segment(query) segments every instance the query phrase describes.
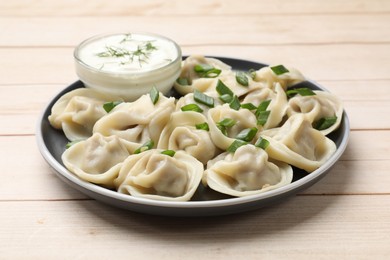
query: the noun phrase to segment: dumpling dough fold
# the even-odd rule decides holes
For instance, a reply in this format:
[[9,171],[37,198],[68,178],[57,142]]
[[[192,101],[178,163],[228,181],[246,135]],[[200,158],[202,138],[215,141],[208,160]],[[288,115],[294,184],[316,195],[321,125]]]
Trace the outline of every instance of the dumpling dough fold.
[[[238,111],[230,108],[228,104],[224,104],[224,105],[213,108],[209,110],[207,118],[209,123],[210,133],[212,140],[216,146],[225,151],[234,141],[238,133],[245,129],[249,128],[256,127],[257,121],[255,115],[247,109],[239,109]],[[227,135],[224,135],[218,127],[218,123],[225,119],[231,119],[235,121],[235,124],[227,129]]]
[[216,191],[233,196],[246,196],[260,193],[274,189],[291,183],[293,174],[291,166],[285,163],[279,162],[270,162],[267,153],[263,150],[252,145],[245,145],[240,147],[233,153],[225,152],[209,162],[205,172],[203,182]]
[[263,127],[263,129],[267,129],[277,127],[281,122],[286,113],[287,107],[288,109],[288,104],[287,97],[280,83],[276,82],[273,88],[265,88],[257,89],[253,91],[248,93],[243,100],[242,103],[251,103],[257,107],[264,101],[271,100],[271,101],[267,109],[270,113],[266,122]]
[[125,140],[135,143],[142,144],[150,140],[157,144],[161,133],[163,129],[168,122],[171,114],[175,110],[174,97],[168,98],[160,93],[159,99],[157,103],[153,104],[149,95],[149,94],[144,95],[135,101],[130,103],[122,103],[117,106],[108,114],[97,121],[93,129],[93,133],[100,133],[105,136],[116,135]]
[[118,177],[115,181],[115,184],[119,193],[129,194],[133,196],[157,200],[174,201],[186,201],[190,200],[200,183],[204,171],[203,164],[191,156],[182,151],[177,151],[173,157],[166,155],[160,153],[164,150],[158,149],[154,149],[129,156],[124,162]]
[[334,95],[328,92],[322,91],[313,91],[317,95],[305,96],[297,95],[291,98],[288,103],[287,115],[290,116],[300,113],[304,114],[305,118],[311,123],[315,122],[325,117],[331,117],[336,116],[337,118],[336,123],[326,129],[320,131],[326,135],[332,132],[338,128],[341,122],[343,113],[343,107],[341,101]]
[[189,111],[184,112],[178,111],[172,114],[169,122],[162,132],[157,148],[174,150],[177,151],[181,150],[193,156],[204,164],[215,156],[218,150],[212,141],[209,132],[205,130],[196,129],[195,125],[204,123],[208,123],[206,117],[197,112]]
[[63,129],[64,133],[68,140],[74,141],[86,139],[91,136],[93,127],[96,121],[107,114],[102,105],[107,102],[118,101],[124,101],[120,97],[105,94],[93,89],[87,88],[80,88],[69,92],[64,95],[53,105],[51,115],[47,118],[52,126],[58,129]]
[[67,169],[72,172],[83,180],[111,188],[113,187],[113,181],[118,175],[123,161],[138,148],[134,145],[121,139],[116,136],[110,136],[106,137],[96,132],[92,137],[74,144],[63,153],[62,160]]
[[318,168],[328,160],[333,155],[336,150],[336,146],[334,142],[319,131],[313,128],[310,122],[305,119],[304,115],[300,114],[296,114],[287,120],[282,127],[263,131],[260,135],[271,143],[266,147],[266,151],[271,158],[284,162],[305,170],[311,172]]
[[262,68],[255,72],[255,76],[254,79],[256,82],[260,82],[264,84],[265,87],[272,88],[274,87],[274,83],[277,82],[282,86],[284,90],[288,90],[286,89],[291,86],[301,82],[305,80],[305,78],[301,72],[294,68],[288,67],[289,72],[279,75],[275,74],[271,68],[273,66],[268,66]]

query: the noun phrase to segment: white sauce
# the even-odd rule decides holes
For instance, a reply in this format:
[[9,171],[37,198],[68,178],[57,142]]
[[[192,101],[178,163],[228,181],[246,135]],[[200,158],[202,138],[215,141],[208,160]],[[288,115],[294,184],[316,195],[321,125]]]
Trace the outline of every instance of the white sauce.
[[169,39],[164,37],[151,34],[111,34],[113,35],[97,36],[93,37],[83,42],[76,48],[74,53],[76,72],[80,79],[86,87],[94,88],[103,92],[119,96],[128,101],[132,101],[144,94],[148,93],[153,86],[165,95],[171,89],[175,81],[179,76],[181,68],[181,52],[180,48],[176,43]]
[[160,68],[170,63],[178,57],[178,53],[177,48],[174,43],[166,39],[150,35],[136,34],[117,34],[95,39],[95,41],[87,42],[79,49],[77,54],[79,59],[80,60],[87,65],[104,72],[141,72]]

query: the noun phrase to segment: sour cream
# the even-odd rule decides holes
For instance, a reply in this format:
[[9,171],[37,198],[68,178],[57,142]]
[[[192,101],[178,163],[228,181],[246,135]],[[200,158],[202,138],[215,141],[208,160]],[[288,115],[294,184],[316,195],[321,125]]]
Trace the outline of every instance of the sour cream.
[[180,74],[181,64],[181,51],[179,46],[173,41],[165,37],[157,35],[142,33],[130,33],[128,34],[112,34],[92,37],[79,44],[76,48],[74,53],[76,69],[76,72],[82,82],[88,87],[94,88],[107,93],[120,96],[126,100],[131,101],[136,99],[143,94],[148,93],[153,86],[165,95],[169,91]]

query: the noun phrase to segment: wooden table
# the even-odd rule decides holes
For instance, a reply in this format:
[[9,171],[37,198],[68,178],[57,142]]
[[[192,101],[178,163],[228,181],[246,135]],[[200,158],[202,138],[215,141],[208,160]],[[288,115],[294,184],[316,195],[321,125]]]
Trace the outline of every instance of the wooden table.
[[[94,1],[13,0],[0,2],[0,166],[0,259],[85,259],[237,259],[241,256],[252,259],[389,259],[390,249],[390,104],[390,1],[384,0],[325,1],[317,0],[266,1],[234,0],[162,1],[128,1],[124,0]],[[146,31],[165,35],[176,40],[181,46],[184,54],[209,54],[255,60],[268,63],[282,63],[298,68],[308,77],[315,80],[340,97],[350,118],[352,131],[348,148],[333,170],[322,180],[307,190],[276,205],[243,214],[208,218],[172,218],[143,215],[110,207],[90,199],[65,184],[54,174],[41,156],[36,145],[35,130],[39,115],[52,97],[76,79],[72,53],[75,46],[87,37],[97,34],[118,31]]]

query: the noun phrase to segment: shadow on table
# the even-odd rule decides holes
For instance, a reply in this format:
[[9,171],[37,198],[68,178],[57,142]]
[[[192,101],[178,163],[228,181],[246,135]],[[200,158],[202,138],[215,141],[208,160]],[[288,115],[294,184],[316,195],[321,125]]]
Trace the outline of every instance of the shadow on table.
[[[333,206],[337,204],[351,177],[354,173],[345,168],[343,161],[339,161],[336,166],[339,170],[333,170],[322,180],[311,187],[309,192],[305,192],[288,198],[281,202],[252,211],[232,215],[205,217],[170,217],[147,215],[116,208],[91,200],[76,202],[81,203],[80,207],[85,209],[87,215],[91,213],[91,218],[98,218],[103,225],[114,232],[120,233],[125,237],[129,234],[133,235],[138,234],[144,238],[152,241],[161,240],[170,240],[188,242],[202,241],[202,243],[212,242],[216,239],[228,241],[244,240],[250,238],[290,232],[301,225],[309,225],[316,222],[326,221],[329,214],[334,214]],[[330,184],[337,183],[337,187],[330,188]]]

